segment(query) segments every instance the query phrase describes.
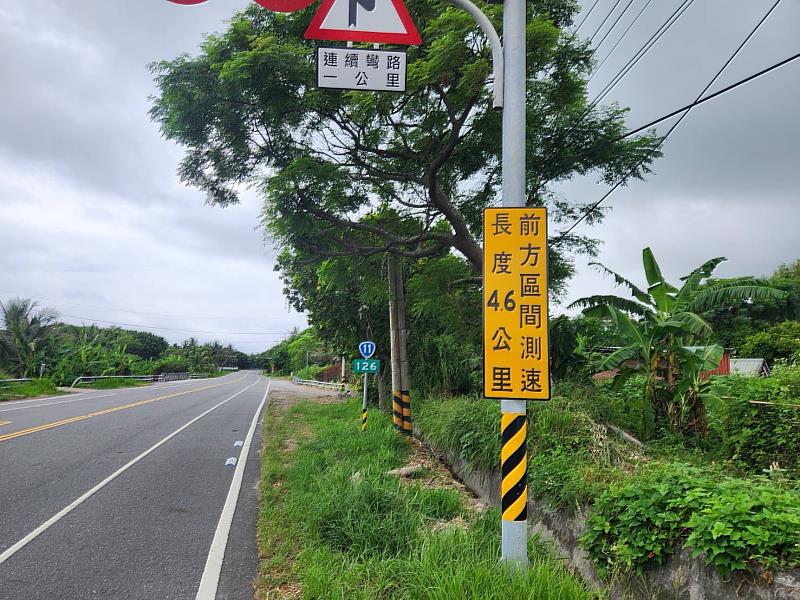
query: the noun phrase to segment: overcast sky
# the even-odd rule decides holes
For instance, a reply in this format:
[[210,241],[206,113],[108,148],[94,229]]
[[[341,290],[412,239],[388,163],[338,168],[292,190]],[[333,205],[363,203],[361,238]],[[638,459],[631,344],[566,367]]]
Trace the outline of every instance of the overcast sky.
[[[183,187],[175,173],[182,149],[163,140],[148,116],[148,96],[155,91],[146,63],[195,51],[203,33],[223,30],[225,19],[250,0],[213,0],[196,7],[177,6],[163,0],[6,0],[0,3],[0,52],[3,56],[0,121],[0,298],[29,295],[59,310],[68,322],[109,321],[150,326],[173,342],[194,334],[201,340],[218,339],[248,352],[264,350],[294,326],[304,326],[304,317],[288,310],[274,266],[273,252],[257,227],[260,201],[249,194],[240,206],[223,209],[205,206],[201,192]],[[778,264],[800,258],[798,193],[800,64],[793,64],[693,111],[671,138],[652,176],[612,195],[607,204],[613,208],[602,226],[580,229],[604,241],[599,260],[639,281],[641,248],[651,245],[669,276],[681,275],[711,256],[728,256],[720,275],[769,274]],[[698,0],[672,29],[607,98],[630,107],[629,125],[636,126],[693,100],[773,1]],[[799,1],[785,0],[713,89],[719,88],[797,52]],[[652,4],[591,83],[594,95],[681,2],[660,0]],[[581,260],[580,271],[570,287],[570,298],[612,290],[610,282],[591,272]],[[559,194],[581,201],[598,200],[606,189],[589,176],[558,187]],[[646,0],[637,0],[599,50],[602,58]],[[615,2],[602,0],[579,33],[591,36]],[[202,332],[246,332],[254,335]]]

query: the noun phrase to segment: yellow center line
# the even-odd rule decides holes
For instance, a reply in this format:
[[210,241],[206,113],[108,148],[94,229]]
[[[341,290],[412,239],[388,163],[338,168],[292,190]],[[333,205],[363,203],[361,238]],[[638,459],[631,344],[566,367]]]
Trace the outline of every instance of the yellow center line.
[[[61,420],[2,435],[0,435],[0,442],[6,441],[34,433],[108,414],[160,401],[210,389],[239,382],[244,380],[244,377],[235,381],[226,382],[189,390],[136,402]],[[0,425],[5,424],[0,421]]]
[[0,421],[0,426],[8,425],[12,423],[11,421]]

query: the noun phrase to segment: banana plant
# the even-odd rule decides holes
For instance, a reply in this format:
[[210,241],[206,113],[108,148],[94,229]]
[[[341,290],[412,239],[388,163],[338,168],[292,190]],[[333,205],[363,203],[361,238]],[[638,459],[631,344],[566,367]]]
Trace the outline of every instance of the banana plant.
[[749,299],[756,301],[782,299],[786,294],[755,278],[744,277],[726,280],[712,280],[713,271],[726,259],[720,256],[707,261],[682,278],[680,288],[667,282],[651,249],[646,247],[642,253],[644,271],[647,287],[643,289],[600,263],[590,263],[630,292],[631,298],[608,295],[596,295],[577,300],[569,306],[583,308],[586,316],[611,320],[623,345],[602,361],[601,369],[619,369],[613,384],[617,388],[635,373],[645,374],[643,433],[648,438],[656,421],[667,420],[678,429],[682,429],[688,415],[692,415],[692,430],[704,433],[704,398],[710,398],[710,394],[701,392],[705,387],[699,383],[685,383],[687,378],[691,380],[698,362],[705,364],[721,354],[722,348],[712,347],[702,360],[696,353],[682,351],[692,342],[706,343],[712,332],[711,326],[699,315],[709,310],[736,304]]

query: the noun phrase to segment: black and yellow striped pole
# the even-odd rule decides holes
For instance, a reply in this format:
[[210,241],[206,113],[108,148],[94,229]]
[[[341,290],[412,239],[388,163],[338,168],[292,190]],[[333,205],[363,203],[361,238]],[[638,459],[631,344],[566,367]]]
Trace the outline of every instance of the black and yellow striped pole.
[[411,414],[410,391],[401,391],[401,428],[403,433],[408,436],[411,436],[413,432],[413,427]]
[[366,431],[368,411],[368,374],[364,372],[364,377],[363,400],[362,405],[361,428],[362,432]]
[[402,394],[399,389],[393,389],[392,395],[393,405],[392,411],[393,417],[393,424],[395,428],[401,431],[403,430],[403,407]]
[[501,418],[501,437],[502,441],[501,458],[501,470],[502,554],[504,558],[525,565],[527,561],[527,465],[528,461],[526,444],[527,434],[527,417],[525,413],[504,412]]

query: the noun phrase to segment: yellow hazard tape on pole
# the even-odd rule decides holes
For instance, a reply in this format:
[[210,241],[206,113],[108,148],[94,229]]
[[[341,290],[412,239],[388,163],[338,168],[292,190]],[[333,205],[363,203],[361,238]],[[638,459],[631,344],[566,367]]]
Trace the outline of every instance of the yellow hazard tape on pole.
[[401,430],[403,429],[403,419],[402,398],[400,390],[393,390],[393,422],[394,426]]
[[413,431],[413,427],[411,413],[410,393],[407,391],[402,391],[401,396],[402,418],[402,427],[404,435],[412,435]]
[[527,521],[527,452],[526,448],[527,428],[526,414],[507,413],[502,415],[501,426],[502,443],[501,458],[501,466],[502,480],[501,484],[502,508],[502,518],[507,521]]
[[366,431],[367,424],[368,410],[363,408],[362,412],[361,423],[361,432]]

